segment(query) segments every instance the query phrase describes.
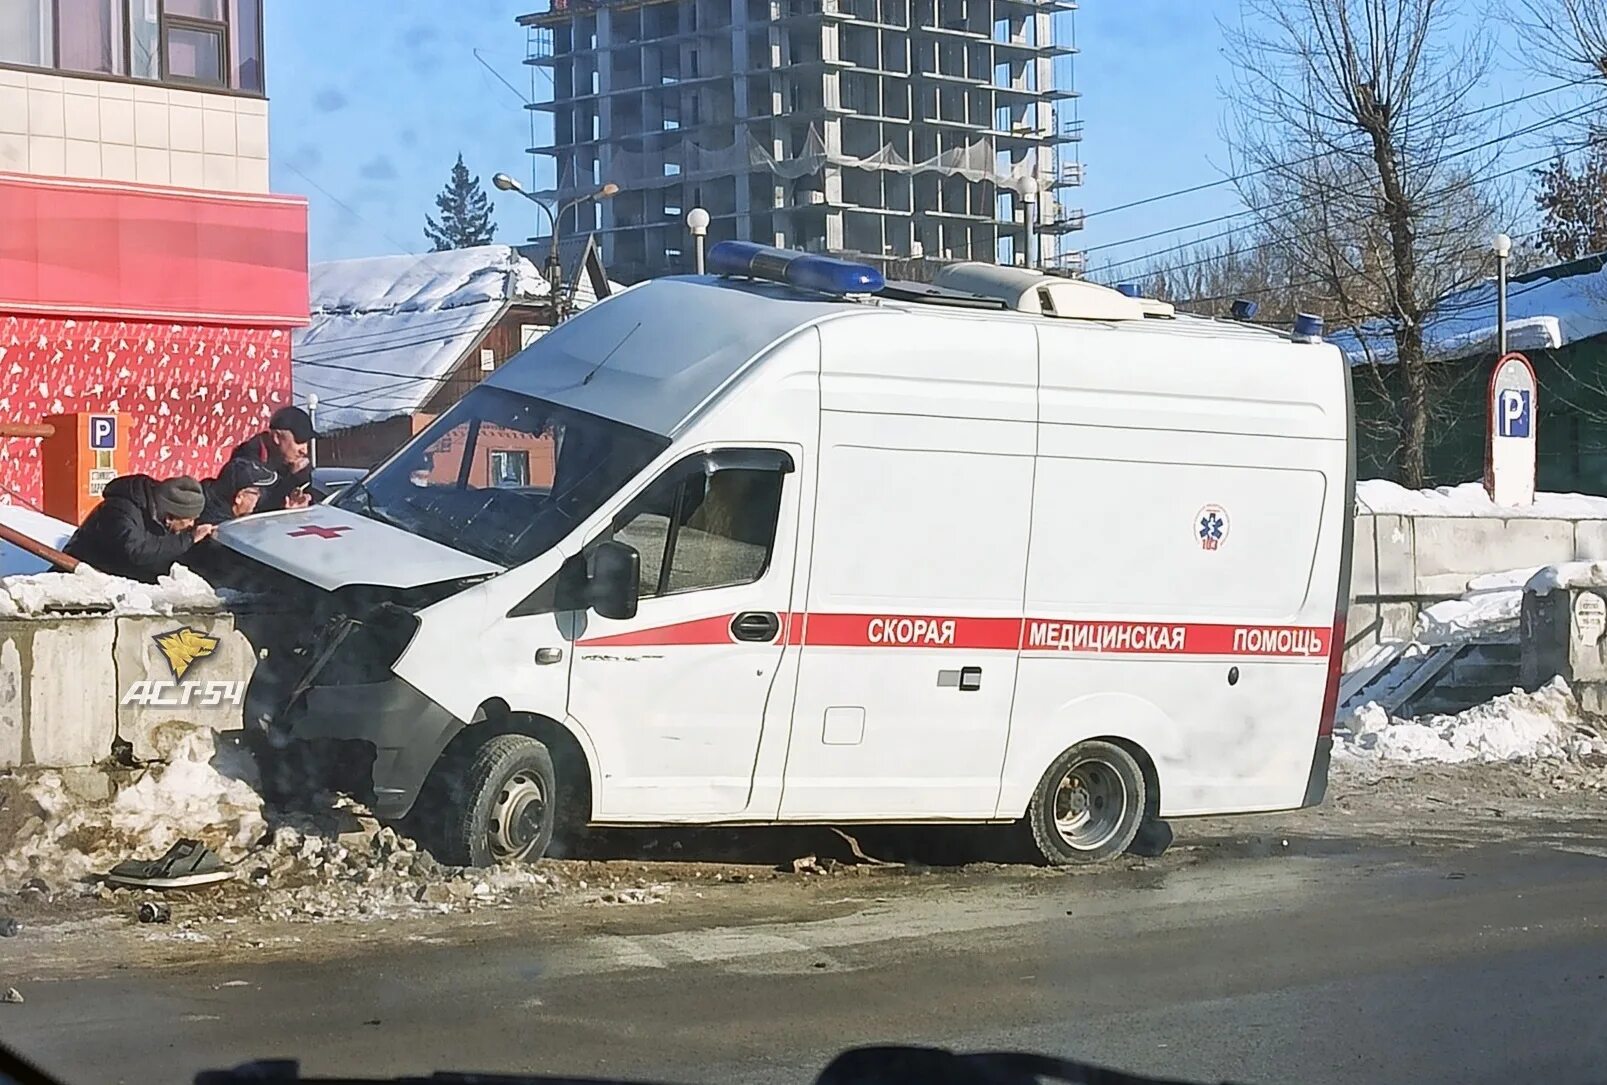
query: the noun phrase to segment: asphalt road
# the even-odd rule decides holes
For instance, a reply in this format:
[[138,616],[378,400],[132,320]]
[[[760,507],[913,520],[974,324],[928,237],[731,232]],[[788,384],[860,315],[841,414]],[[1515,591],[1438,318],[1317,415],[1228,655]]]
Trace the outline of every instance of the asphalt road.
[[450,944],[371,942],[340,959],[108,969],[89,977],[28,982],[26,1004],[0,1006],[0,1038],[73,1083],[184,1081],[194,1070],[263,1057],[299,1056],[307,1073],[373,1076],[445,1069],[602,1075],[674,1082],[808,1082],[834,1052],[860,1043],[905,1042],[1042,1051],[1144,1073],[1251,1082],[1607,1082],[1607,847],[1527,840],[1471,848],[1229,858],[1171,870],[1121,870],[1093,877],[988,880],[877,897],[866,879],[844,879],[842,899],[817,901],[817,913],[748,925],[711,925],[692,909],[611,909],[591,928],[572,929],[533,917]]

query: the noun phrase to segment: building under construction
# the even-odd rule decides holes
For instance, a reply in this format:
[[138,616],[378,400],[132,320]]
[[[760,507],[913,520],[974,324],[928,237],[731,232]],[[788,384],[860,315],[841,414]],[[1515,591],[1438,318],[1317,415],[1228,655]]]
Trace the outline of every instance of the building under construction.
[[904,268],[906,260],[976,260],[1081,267],[1065,235],[1082,227],[1082,212],[1071,205],[1083,171],[1075,152],[1082,133],[1073,86],[1075,0],[551,0],[550,10],[521,17],[529,41],[527,62],[552,78],[535,80],[535,110],[551,112],[551,143],[529,149],[552,163],[537,174],[558,179],[544,195],[561,206],[612,181],[621,191],[610,200],[583,204],[564,217],[561,233],[597,229],[609,272],[628,280],[688,268],[691,258],[685,213],[695,206],[709,211],[709,239],[740,238],[786,247],[851,254]]

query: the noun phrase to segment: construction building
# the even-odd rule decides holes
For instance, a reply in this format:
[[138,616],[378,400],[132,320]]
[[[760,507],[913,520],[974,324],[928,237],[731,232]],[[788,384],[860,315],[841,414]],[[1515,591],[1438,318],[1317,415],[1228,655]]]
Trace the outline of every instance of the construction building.
[[584,201],[561,217],[560,234],[597,230],[609,273],[628,280],[686,269],[692,262],[685,213],[699,206],[710,212],[709,242],[734,237],[791,248],[849,254],[901,269],[911,260],[982,260],[1080,269],[1065,235],[1083,226],[1070,198],[1083,178],[1076,151],[1081,132],[1072,77],[1074,0],[551,0],[550,10],[525,16],[529,64],[552,79],[535,78],[532,109],[551,114],[551,143],[530,148],[543,162],[535,175],[557,179],[542,195],[561,208],[611,182],[621,190],[609,200]]

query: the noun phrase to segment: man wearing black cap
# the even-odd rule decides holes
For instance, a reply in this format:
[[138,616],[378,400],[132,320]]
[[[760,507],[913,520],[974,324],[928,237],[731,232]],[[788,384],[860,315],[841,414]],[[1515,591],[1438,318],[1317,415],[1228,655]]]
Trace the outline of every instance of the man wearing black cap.
[[180,476],[160,482],[144,474],[119,477],[106,484],[102,500],[67,542],[65,552],[103,573],[153,583],[215,531],[215,525],[195,523],[206,505],[202,485],[192,477]]
[[261,464],[276,474],[276,481],[262,489],[256,511],[304,507],[312,502],[308,488],[311,482],[310,446],[315,434],[310,416],[299,407],[287,406],[276,411],[270,419],[268,429],[252,437],[235,448],[230,459],[246,459]]
[[278,482],[278,474],[268,466],[253,459],[241,457],[230,459],[213,479],[203,480],[202,486],[206,496],[205,507],[199,519],[202,524],[219,524],[258,511],[263,491]]

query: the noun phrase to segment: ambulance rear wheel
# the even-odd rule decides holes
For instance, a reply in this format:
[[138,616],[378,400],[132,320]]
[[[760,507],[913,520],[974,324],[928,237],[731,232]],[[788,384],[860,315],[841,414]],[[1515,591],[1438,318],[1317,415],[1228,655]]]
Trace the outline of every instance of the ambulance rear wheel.
[[533,861],[542,857],[551,841],[556,821],[556,780],[551,757],[544,744],[523,734],[495,735],[476,748],[458,778],[444,828],[445,861],[473,866]]
[[1045,859],[1055,866],[1103,862],[1126,851],[1138,833],[1146,808],[1146,786],[1141,766],[1124,748],[1108,742],[1093,740],[1081,743],[1060,755],[1044,774],[1028,807],[1027,818],[1034,840]]

